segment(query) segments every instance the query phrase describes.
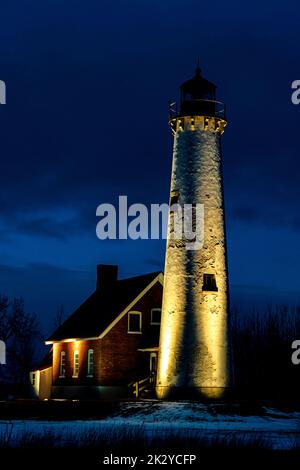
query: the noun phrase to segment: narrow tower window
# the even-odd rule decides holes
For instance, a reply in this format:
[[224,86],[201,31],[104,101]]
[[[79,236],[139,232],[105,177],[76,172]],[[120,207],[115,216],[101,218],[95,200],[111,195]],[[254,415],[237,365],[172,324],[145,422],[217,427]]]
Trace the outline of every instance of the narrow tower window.
[[65,377],[65,351],[61,351],[60,356],[60,366],[59,377]]
[[73,373],[73,377],[76,378],[78,377],[79,373],[79,352],[80,351],[76,350],[74,352],[74,356]]
[[87,376],[89,377],[93,377],[94,373],[94,351],[93,349],[89,349],[88,351],[87,364]]
[[218,291],[218,289],[216,283],[215,275],[213,274],[204,274],[203,277],[203,283],[202,290],[205,291]]
[[172,204],[177,204],[179,200],[179,191],[175,190],[173,191],[171,191],[170,200],[170,206],[174,205]]

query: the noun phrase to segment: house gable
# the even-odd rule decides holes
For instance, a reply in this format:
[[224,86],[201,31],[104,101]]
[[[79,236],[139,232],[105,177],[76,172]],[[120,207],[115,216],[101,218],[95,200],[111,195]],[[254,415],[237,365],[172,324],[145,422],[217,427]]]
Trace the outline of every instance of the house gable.
[[160,273],[130,304],[126,307],[104,331],[100,334],[99,338],[103,338],[130,310],[134,310],[135,306],[150,289],[158,282],[163,286],[163,275],[164,274]]
[[[162,286],[160,282],[156,282],[129,308],[118,317],[118,321],[105,333],[101,339],[101,385],[125,385],[135,380],[145,378],[149,373],[149,354],[146,354],[139,350],[152,346],[158,350],[160,326],[151,324],[151,310],[154,308],[160,308],[162,299]],[[141,331],[133,333],[128,331],[128,318],[131,312],[140,313],[141,321]]]
[[163,274],[158,272],[122,280],[116,282],[108,288],[104,289],[97,289],[47,340],[45,344],[52,344],[60,342],[67,342],[86,339],[93,339],[102,338],[127,312],[157,281],[163,285]]

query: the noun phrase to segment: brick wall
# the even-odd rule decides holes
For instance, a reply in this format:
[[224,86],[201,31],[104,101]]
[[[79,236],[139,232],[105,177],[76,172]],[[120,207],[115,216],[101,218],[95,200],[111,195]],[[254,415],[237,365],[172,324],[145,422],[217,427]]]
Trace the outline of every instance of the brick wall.
[[[151,308],[161,308],[162,298],[162,287],[158,281],[131,309],[142,313],[142,334],[136,334],[128,333],[128,313],[101,339],[73,342],[58,343],[54,344],[53,353],[53,385],[121,385],[126,384],[137,378],[144,378],[149,372],[149,353],[138,352],[137,350],[145,343],[152,344],[158,346],[159,338],[159,326],[151,325]],[[88,349],[94,349],[94,378],[87,378],[87,359]],[[78,378],[73,378],[73,371],[74,351],[79,350],[79,373]],[[65,367],[66,373],[64,378],[59,378],[60,364],[60,355],[61,351],[65,351]]]
[[[99,383],[100,379],[100,347],[101,339],[93,340],[73,342],[59,343],[54,344],[53,353],[53,385],[95,385]],[[94,350],[94,378],[87,377],[87,356],[89,348]],[[73,377],[74,367],[74,351],[78,349],[79,355],[79,373],[77,378]],[[59,378],[60,366],[60,359],[61,351],[65,351],[65,378]]]
[[132,334],[128,333],[128,313],[112,328],[102,340],[101,345],[101,385],[120,385],[131,381],[137,378],[143,378],[149,371],[149,354],[137,351],[146,339],[151,343],[152,342],[158,346],[159,338],[159,326],[151,325],[151,308],[161,308],[162,298],[162,287],[160,283],[156,283],[132,308],[132,310],[142,312],[142,334]]

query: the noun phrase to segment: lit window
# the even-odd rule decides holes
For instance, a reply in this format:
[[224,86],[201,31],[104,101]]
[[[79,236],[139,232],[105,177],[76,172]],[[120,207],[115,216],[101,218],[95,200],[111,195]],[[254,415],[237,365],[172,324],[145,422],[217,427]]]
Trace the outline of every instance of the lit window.
[[153,308],[151,311],[151,325],[160,325],[161,321],[161,309],[157,308]]
[[5,365],[6,363],[6,345],[4,341],[2,340],[0,340],[0,366],[1,364]]
[[60,358],[60,369],[59,376],[61,377],[65,377],[65,351],[61,351]]
[[89,349],[88,351],[87,362],[87,376],[89,377],[93,377],[94,373],[94,351],[93,349]]
[[202,290],[205,291],[218,291],[218,289],[216,283],[215,275],[213,274],[204,274],[203,277],[203,283]]
[[32,373],[32,378],[31,383],[34,387],[36,380],[36,374],[34,373]]
[[74,352],[74,358],[73,373],[73,377],[78,377],[79,373],[79,351],[77,350],[75,351]]
[[142,317],[141,312],[129,312],[128,317],[128,333],[141,333],[142,325]]

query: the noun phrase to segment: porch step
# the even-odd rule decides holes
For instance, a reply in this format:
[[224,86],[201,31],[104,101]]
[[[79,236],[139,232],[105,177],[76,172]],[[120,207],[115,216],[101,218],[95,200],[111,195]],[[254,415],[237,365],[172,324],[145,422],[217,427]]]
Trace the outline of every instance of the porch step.
[[155,390],[153,389],[143,389],[145,390],[141,391],[140,396],[142,398],[154,398],[156,397]]

